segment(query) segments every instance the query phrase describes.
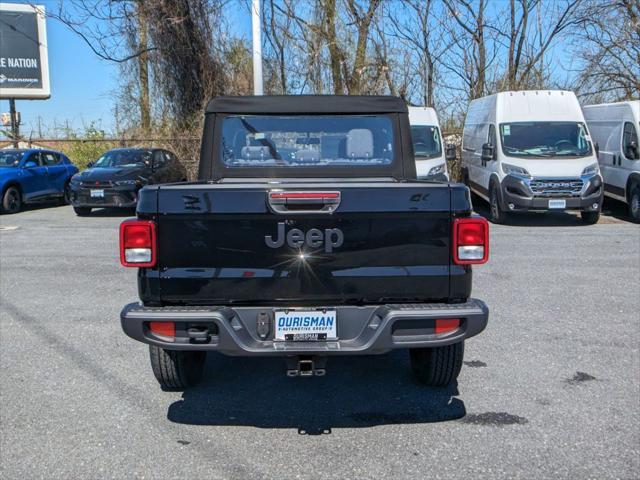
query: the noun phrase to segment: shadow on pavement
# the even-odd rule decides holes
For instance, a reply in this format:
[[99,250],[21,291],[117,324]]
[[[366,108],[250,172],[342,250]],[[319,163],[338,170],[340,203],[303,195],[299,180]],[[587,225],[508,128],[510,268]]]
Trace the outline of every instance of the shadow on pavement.
[[135,208],[95,208],[87,217],[130,217],[135,216]]
[[[88,217],[128,217],[135,216],[135,208],[95,208]],[[2,216],[8,218],[14,216],[20,216],[20,213],[48,209],[67,209],[72,210],[71,205],[62,205],[53,201],[51,202],[41,202],[28,204],[24,204],[20,212],[10,215]]]
[[300,434],[329,434],[332,428],[350,428],[369,427],[378,425],[440,422],[463,418],[466,413],[464,402],[458,398],[457,386],[441,389],[424,387],[414,381],[410,370],[407,352],[397,351],[386,355],[358,357],[333,357],[328,359],[326,376],[309,378],[289,377],[285,376],[285,361],[281,358],[235,358],[209,353],[204,379],[200,385],[184,392],[181,400],[170,405],[167,417],[173,422],[192,425],[239,426],[251,426],[261,428],[296,428]]
[[630,219],[628,206],[623,202],[618,201],[607,197],[605,197],[603,204],[602,214],[630,223],[634,223]]
[[23,204],[20,211],[7,217],[14,216],[18,216],[24,212],[35,211],[47,209],[55,209],[72,208],[67,205],[61,205],[59,201],[52,200],[51,201]]

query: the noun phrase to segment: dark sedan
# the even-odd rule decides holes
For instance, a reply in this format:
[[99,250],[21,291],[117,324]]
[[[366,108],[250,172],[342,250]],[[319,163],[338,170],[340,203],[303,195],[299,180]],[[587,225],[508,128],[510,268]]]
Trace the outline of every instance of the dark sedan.
[[137,205],[138,191],[145,185],[150,184],[179,182],[186,180],[186,171],[172,152],[162,149],[127,148],[110,150],[102,156],[86,170],[74,176],[71,180],[71,202],[77,215],[83,216],[90,214],[93,208],[115,207],[120,208],[133,208]]

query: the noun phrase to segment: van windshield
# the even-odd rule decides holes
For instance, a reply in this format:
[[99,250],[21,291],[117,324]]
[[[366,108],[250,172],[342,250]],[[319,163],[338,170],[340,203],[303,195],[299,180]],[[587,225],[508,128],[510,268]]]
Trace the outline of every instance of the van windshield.
[[442,151],[439,129],[435,126],[425,126],[411,125],[411,133],[415,158],[416,157],[425,158],[432,158],[440,156]]
[[227,167],[299,167],[391,165],[395,154],[393,153],[394,138],[391,120],[387,115],[340,115],[288,116],[270,115],[266,116],[248,115],[246,116],[228,116],[223,119],[221,144],[222,158]]
[[503,152],[508,156],[527,157],[581,157],[590,155],[592,151],[591,146],[586,129],[583,123],[571,122],[517,122],[517,123],[500,124],[500,134]]

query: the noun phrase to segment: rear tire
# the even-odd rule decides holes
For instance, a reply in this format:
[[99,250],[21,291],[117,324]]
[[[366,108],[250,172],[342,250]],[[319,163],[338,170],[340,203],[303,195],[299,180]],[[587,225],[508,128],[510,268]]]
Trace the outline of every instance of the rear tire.
[[12,214],[17,213],[21,210],[22,206],[22,198],[19,190],[15,187],[12,186],[7,189],[2,197],[2,201],[1,208],[2,213]]
[[581,214],[582,223],[588,225],[593,225],[597,223],[600,217],[600,212],[596,211],[594,212],[590,212],[583,211]]
[[198,383],[202,376],[206,357],[206,352],[200,351],[181,351],[167,350],[150,344],[150,359],[153,372],[162,389],[169,391],[180,391],[185,389]]
[[492,223],[497,224],[507,224],[507,213],[501,208],[499,198],[499,193],[498,188],[492,185],[490,189],[489,200],[489,219]]
[[441,347],[414,349],[410,349],[410,356],[412,371],[417,380],[428,386],[437,387],[447,386],[456,381],[462,366],[464,354],[464,342],[459,342],[454,344]]
[[79,216],[87,216],[91,214],[92,208],[90,207],[73,207],[75,213]]
[[59,201],[60,201],[60,205],[64,206],[65,205],[69,205],[71,202],[71,194],[69,181],[64,185],[63,194]]
[[468,169],[464,168],[462,170],[462,183],[469,188],[470,188],[469,176]]
[[634,223],[640,223],[640,186],[636,185],[630,189],[629,202],[629,216]]

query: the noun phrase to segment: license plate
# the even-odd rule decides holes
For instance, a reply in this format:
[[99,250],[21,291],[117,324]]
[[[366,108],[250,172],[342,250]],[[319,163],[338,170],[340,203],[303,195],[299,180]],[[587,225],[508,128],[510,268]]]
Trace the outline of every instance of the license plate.
[[90,197],[93,198],[104,198],[104,190],[102,189],[91,189],[90,192]]
[[566,208],[566,200],[562,199],[551,199],[553,200],[549,200],[548,205],[549,209],[562,209]]
[[275,340],[292,341],[321,341],[337,338],[337,316],[335,310],[290,310],[286,311],[276,311],[274,317],[274,322]]

